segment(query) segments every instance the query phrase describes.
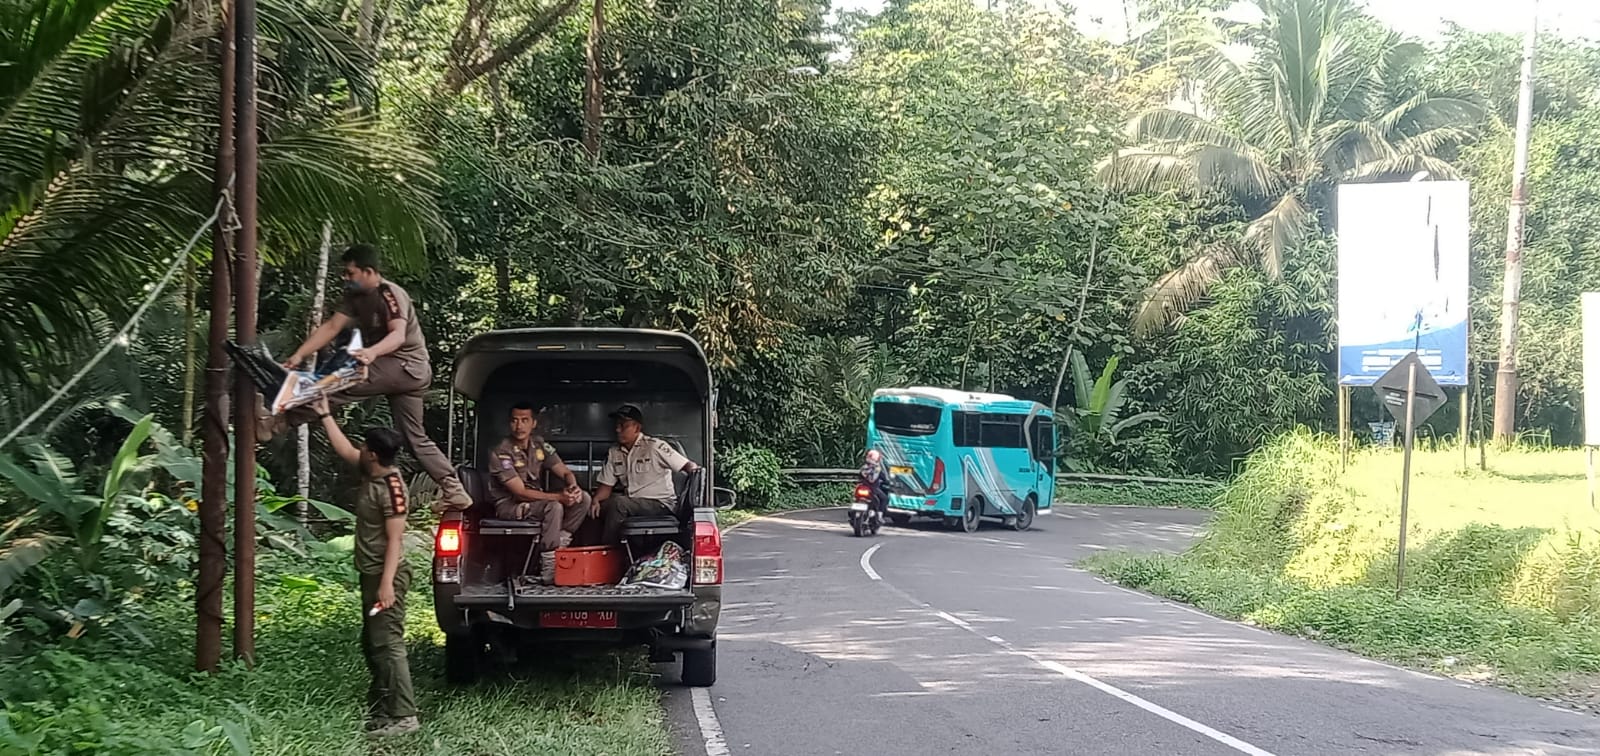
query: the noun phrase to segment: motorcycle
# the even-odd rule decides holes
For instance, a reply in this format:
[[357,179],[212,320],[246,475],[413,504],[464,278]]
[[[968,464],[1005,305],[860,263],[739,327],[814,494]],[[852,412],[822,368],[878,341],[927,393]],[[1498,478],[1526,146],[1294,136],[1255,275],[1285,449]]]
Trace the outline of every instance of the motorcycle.
[[879,507],[874,506],[874,492],[872,486],[862,483],[855,487],[853,500],[849,507],[849,520],[855,536],[859,537],[871,535],[876,535],[882,526],[882,514]]

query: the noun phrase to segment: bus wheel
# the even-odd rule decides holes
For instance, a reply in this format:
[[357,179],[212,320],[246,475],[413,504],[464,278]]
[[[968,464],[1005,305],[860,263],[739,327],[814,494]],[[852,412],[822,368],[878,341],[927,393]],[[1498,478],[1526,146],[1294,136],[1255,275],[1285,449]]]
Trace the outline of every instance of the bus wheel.
[[1037,501],[1035,497],[1030,495],[1022,505],[1022,508],[1018,515],[1011,522],[1013,529],[1020,532],[1028,530],[1032,527],[1037,506]]
[[967,533],[972,533],[978,530],[981,518],[982,499],[977,497],[970,497],[967,501],[960,521],[961,529]]
[[891,523],[898,527],[905,527],[909,525],[912,519],[910,515],[902,514],[890,514],[889,517]]

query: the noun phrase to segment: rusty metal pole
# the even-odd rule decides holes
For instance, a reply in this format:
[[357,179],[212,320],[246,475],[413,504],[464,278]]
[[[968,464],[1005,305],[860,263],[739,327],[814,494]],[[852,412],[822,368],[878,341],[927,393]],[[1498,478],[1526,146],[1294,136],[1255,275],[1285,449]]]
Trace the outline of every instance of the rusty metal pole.
[[[228,444],[228,358],[223,347],[227,337],[232,302],[230,224],[230,212],[218,213],[212,244],[210,308],[203,429],[203,464],[202,487],[198,509],[200,525],[198,572],[196,586],[196,626],[195,667],[201,671],[215,671],[220,664],[223,617],[222,593],[227,563],[225,539],[226,528]],[[214,174],[217,193],[227,193],[234,170],[233,104],[235,75],[233,12],[226,0],[221,4],[219,116],[218,143]]]
[[[242,346],[256,343],[257,317],[257,169],[258,165],[257,98],[257,17],[255,0],[235,0],[236,36],[235,146],[236,150],[235,206],[238,217],[234,279],[235,297],[235,340]],[[253,663],[254,652],[255,546],[255,417],[259,394],[244,371],[236,371],[235,403],[234,590],[234,656]]]

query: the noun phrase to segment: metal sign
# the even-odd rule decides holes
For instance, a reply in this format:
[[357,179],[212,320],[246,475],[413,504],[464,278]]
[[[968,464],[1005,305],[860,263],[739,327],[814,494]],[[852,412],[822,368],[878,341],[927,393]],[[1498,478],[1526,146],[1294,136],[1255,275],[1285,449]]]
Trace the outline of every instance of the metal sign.
[[[1408,354],[1374,382],[1373,388],[1388,411],[1408,434],[1446,403],[1445,394],[1416,353]],[[1412,412],[1411,426],[1405,427],[1407,396],[1413,366],[1415,370],[1415,406]]]

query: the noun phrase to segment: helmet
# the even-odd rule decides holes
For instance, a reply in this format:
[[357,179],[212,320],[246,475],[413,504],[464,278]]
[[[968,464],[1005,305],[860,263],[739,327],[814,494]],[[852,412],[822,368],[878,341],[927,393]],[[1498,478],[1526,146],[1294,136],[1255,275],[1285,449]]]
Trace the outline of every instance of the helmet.
[[881,458],[881,454],[877,449],[868,450],[866,457],[869,462],[877,463]]

